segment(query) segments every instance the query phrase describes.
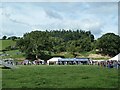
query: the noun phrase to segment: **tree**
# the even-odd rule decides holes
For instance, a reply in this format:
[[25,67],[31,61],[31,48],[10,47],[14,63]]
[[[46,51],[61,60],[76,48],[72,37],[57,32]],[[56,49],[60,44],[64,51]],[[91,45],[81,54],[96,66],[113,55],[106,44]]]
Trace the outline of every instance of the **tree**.
[[96,48],[99,49],[100,53],[104,54],[105,55],[114,56],[118,54],[119,52],[120,54],[120,36],[116,35],[113,33],[106,33],[108,34],[104,34],[102,37],[98,38],[97,42],[96,43]]
[[21,38],[21,39],[17,41],[17,45],[20,49],[21,51],[25,52],[28,56],[31,55],[35,55],[35,58],[37,58],[46,53],[44,52],[47,51],[51,51],[52,47],[52,43],[49,38],[50,38],[46,32],[36,31],[32,31],[34,32],[24,34],[23,38]]
[[6,40],[7,36],[3,36],[2,39],[2,40]]
[[18,38],[16,36],[12,36],[7,38],[10,39],[14,41],[14,40]]

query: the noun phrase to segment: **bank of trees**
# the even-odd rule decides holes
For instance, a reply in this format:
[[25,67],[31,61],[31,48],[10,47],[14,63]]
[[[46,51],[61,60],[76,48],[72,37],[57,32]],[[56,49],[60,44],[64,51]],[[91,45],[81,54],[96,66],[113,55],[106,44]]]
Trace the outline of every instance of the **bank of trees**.
[[17,41],[17,45],[21,51],[26,53],[27,56],[34,56],[36,58],[41,57],[46,55],[50,55],[52,53],[67,52],[65,51],[69,52],[72,52],[74,55],[74,52],[80,52],[87,51],[91,51],[93,48],[91,44],[92,43],[94,42],[94,35],[92,35],[90,31],[85,31],[87,32],[80,30],[75,31],[69,30],[57,30],[53,31],[33,31],[29,33],[24,34],[24,35],[21,39]]
[[6,37],[8,36],[4,36],[3,35],[2,40],[13,40],[13,41],[17,39],[20,39],[20,37],[14,36]]
[[120,51],[120,38],[119,36],[112,33],[108,33],[99,38],[100,39],[94,40],[94,35],[89,31],[78,30],[74,31],[70,30],[53,30],[49,31],[45,30],[47,31],[33,31],[29,33],[24,34],[24,36],[20,39],[17,42],[17,46],[21,51],[26,53],[27,57],[31,57],[33,56],[35,58],[42,57],[46,57],[50,55],[51,55],[51,53],[68,52],[70,52],[74,54],[77,52],[79,53],[83,52],[87,52],[98,49],[99,51],[99,53],[101,53],[105,55],[108,55],[113,56],[119,53]]

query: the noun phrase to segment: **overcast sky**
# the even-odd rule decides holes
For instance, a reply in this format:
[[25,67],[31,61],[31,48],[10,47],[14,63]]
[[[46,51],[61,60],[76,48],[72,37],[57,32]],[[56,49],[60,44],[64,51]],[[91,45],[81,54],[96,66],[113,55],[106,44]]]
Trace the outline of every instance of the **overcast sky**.
[[48,30],[55,29],[53,30],[60,29],[70,29],[75,30],[80,29],[88,31],[89,30],[94,34],[95,38],[97,38],[106,33],[111,32],[117,34],[118,32],[118,3],[116,2],[72,2],[61,2],[63,3],[57,2],[43,2],[45,3],[39,2],[30,2],[32,3],[26,2],[22,2],[24,3],[19,2],[15,3],[11,2],[12,3],[5,2],[7,3],[0,3],[0,22],[0,29],[2,33],[0,33],[0,38],[5,35],[10,36],[14,36],[12,35],[18,36],[22,36],[24,33],[33,31],[34,30]]

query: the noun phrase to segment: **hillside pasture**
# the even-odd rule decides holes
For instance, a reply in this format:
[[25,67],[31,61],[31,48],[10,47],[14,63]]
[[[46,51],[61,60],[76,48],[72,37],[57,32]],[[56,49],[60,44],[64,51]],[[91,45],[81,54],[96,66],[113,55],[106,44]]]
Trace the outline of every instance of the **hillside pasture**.
[[0,47],[0,50],[4,50],[6,47],[11,46],[15,46],[16,42],[17,41],[9,40],[0,40],[0,43],[2,43],[2,47]]

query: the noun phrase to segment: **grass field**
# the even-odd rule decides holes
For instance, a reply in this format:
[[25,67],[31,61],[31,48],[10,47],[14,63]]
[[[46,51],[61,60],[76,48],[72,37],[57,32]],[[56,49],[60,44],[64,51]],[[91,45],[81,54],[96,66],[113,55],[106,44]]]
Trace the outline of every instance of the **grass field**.
[[19,68],[14,70],[6,69],[4,69],[2,70],[3,74],[3,78],[2,76],[3,81],[2,84],[2,88],[116,88],[118,85],[118,73],[117,69],[112,68],[112,69],[95,66],[79,65],[70,65],[64,66],[60,65],[50,65],[52,66],[42,65],[36,66],[32,65],[34,66],[19,66]]
[[[23,58],[24,57],[24,53],[22,53],[18,50],[9,50],[11,51],[6,51],[6,53],[10,55],[6,56],[5,57],[5,58],[10,58],[8,57],[17,58]],[[3,57],[3,58],[4,58],[4,57]]]

